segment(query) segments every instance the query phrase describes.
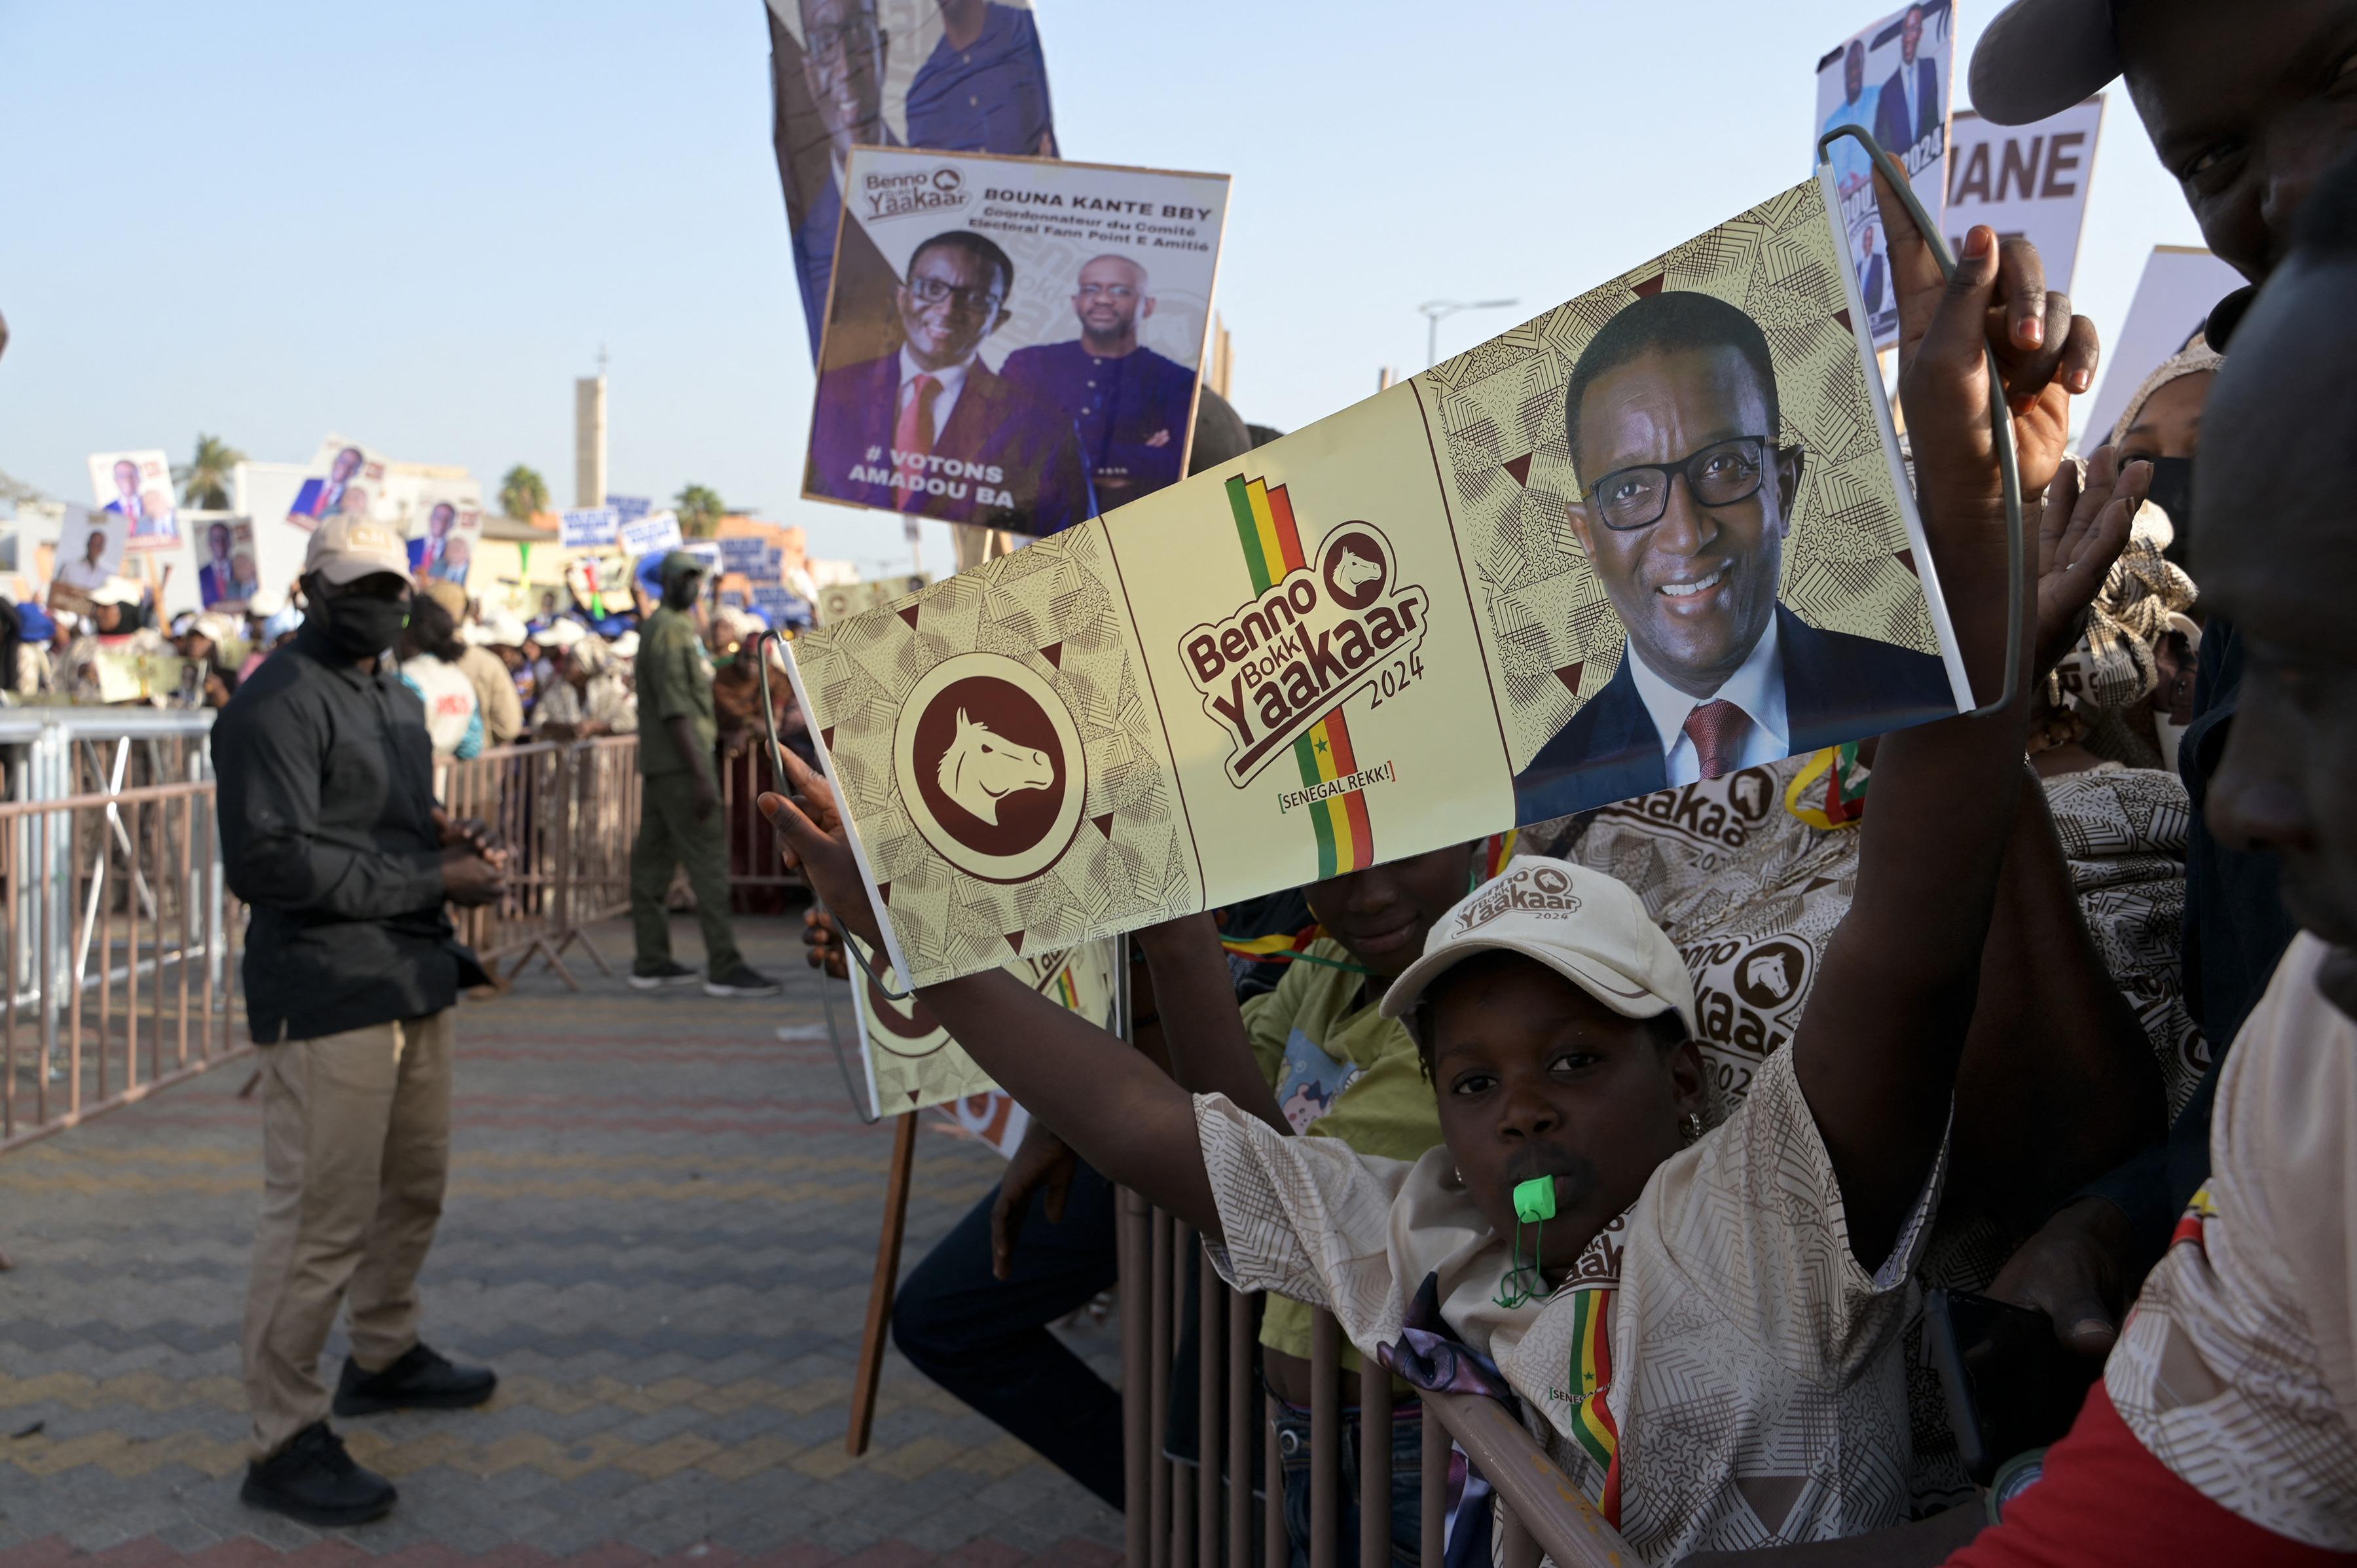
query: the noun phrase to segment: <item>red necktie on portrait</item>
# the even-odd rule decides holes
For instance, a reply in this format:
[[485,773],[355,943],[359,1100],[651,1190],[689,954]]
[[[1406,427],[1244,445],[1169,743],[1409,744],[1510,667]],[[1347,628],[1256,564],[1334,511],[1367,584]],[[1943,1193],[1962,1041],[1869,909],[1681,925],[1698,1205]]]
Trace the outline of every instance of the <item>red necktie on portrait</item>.
[[1687,716],[1682,727],[1695,747],[1702,779],[1714,779],[1736,769],[1739,765],[1744,738],[1751,722],[1745,711],[1734,703],[1721,699],[1695,706]]
[[925,470],[921,459],[931,455],[937,435],[933,416],[934,405],[942,386],[933,375],[920,373],[912,379],[896,421],[893,443],[906,484],[895,502],[900,510],[912,510],[922,492],[919,487]]

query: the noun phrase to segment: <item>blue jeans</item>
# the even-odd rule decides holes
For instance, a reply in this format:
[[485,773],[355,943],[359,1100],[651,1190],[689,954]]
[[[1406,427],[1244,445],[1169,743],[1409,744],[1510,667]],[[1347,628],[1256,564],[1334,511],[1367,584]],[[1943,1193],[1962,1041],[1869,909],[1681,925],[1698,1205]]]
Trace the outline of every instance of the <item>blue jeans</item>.
[[[1416,1568],[1421,1557],[1421,1406],[1412,1403],[1396,1410],[1392,1424],[1391,1487],[1391,1563],[1399,1568]],[[1275,1423],[1284,1489],[1283,1506],[1293,1568],[1308,1568],[1310,1538],[1311,1424],[1308,1415],[1286,1413]],[[1336,1568],[1359,1568],[1359,1412],[1353,1408],[1342,1411],[1340,1424],[1340,1510],[1336,1532]]]

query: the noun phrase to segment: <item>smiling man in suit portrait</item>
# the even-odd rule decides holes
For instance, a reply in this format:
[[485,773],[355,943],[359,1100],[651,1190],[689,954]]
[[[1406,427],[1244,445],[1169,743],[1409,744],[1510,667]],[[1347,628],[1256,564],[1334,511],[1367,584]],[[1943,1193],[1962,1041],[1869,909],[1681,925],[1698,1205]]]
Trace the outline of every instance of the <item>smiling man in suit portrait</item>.
[[1628,635],[1619,670],[1516,778],[1518,821],[1545,820],[1956,712],[1946,668],[1938,657],[1867,638],[1813,628],[1778,600],[1783,552],[1806,455],[1799,446],[1780,446],[1781,406],[1769,345],[1757,322],[1738,307],[1704,293],[1667,291],[1631,303],[1600,330],[1577,360],[1566,391],[1566,435],[1580,485],[1568,521]]
[[980,346],[1008,319],[1014,264],[996,242],[967,230],[936,234],[918,246],[893,296],[901,346],[882,357],[821,371],[805,491],[881,509],[1039,535],[1051,533],[1093,515],[1093,497],[1072,417],[992,371],[979,357]]

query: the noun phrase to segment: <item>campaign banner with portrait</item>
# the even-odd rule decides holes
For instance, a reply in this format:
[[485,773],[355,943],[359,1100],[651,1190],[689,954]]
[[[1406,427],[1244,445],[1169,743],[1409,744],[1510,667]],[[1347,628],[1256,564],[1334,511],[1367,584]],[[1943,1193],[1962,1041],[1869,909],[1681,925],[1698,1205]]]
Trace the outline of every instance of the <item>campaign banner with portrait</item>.
[[93,454],[88,458],[95,501],[104,511],[125,519],[124,547],[134,552],[177,549],[183,542],[169,464],[162,450],[148,450]]
[[242,612],[258,589],[259,575],[253,524],[249,518],[236,517],[208,519],[198,527],[197,582],[199,601],[206,610]]
[[447,581],[464,586],[481,536],[484,515],[479,480],[430,478],[420,485],[406,546],[413,574],[420,582]]
[[[996,1085],[938,1023],[917,996],[895,1000],[865,972],[854,970],[851,986],[860,1029],[870,1107],[879,1115],[896,1114],[996,1092]],[[1121,944],[1111,939],[1083,943],[1068,951],[1012,955],[1000,966],[1036,991],[1110,1031],[1118,1027],[1114,964]],[[888,970],[887,978],[894,989],[904,989]]]
[[1975,224],[1986,224],[2004,238],[2024,236],[2038,247],[2049,288],[2067,295],[2072,289],[2104,109],[2104,97],[2099,94],[2048,118],[2019,126],[1997,125],[1970,110],[1956,110],[1952,118],[1944,227],[1952,253],[1962,254],[1963,235]]
[[929,574],[913,573],[884,579],[827,585],[819,588],[815,609],[818,625],[833,625],[874,609],[888,606],[922,591],[932,581]]
[[315,531],[321,519],[342,512],[387,520],[392,516],[385,491],[390,464],[381,452],[331,433],[323,442],[287,513],[286,520],[306,532]]
[[893,965],[923,984],[1152,922],[1960,712],[1968,695],[1872,353],[1829,173],[1375,397],[1138,502],[790,645],[792,675],[887,927]]
[[866,242],[845,250],[828,310],[803,486],[807,498],[1028,534],[1049,535],[1172,484],[1185,473],[1228,193],[1228,177],[1074,163],[860,147],[850,156],[843,224]]
[[117,511],[65,503],[51,575],[52,584],[85,596],[99,590],[123,571],[131,521]]
[[839,243],[856,248],[865,242],[860,231],[842,225],[845,167],[854,148],[862,145],[1053,158],[1057,154],[1044,59],[1029,0],[770,0],[774,151],[784,190],[791,250],[813,357],[817,358]]
[[[1845,125],[1858,125],[1907,170],[1915,193],[1934,225],[1942,221],[1954,44],[1954,15],[1950,0],[1925,0],[1884,16],[1825,54],[1818,62],[1815,126],[1818,136]],[[1831,157],[1847,246],[1877,349],[1896,347],[1899,313],[1878,210],[1872,187],[1870,160],[1856,140],[1844,139],[1832,147]],[[1812,137],[1811,155],[1815,159],[1817,136]]]

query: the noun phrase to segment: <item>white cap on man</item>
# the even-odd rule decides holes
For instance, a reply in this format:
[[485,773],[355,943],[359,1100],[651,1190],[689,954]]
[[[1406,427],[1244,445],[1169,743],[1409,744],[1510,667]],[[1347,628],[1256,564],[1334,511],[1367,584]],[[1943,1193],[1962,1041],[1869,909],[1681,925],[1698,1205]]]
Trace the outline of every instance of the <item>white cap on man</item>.
[[339,586],[371,575],[389,573],[414,585],[404,539],[394,529],[363,516],[339,512],[323,520],[310,537],[306,552],[304,576],[318,575],[328,584]]
[[1455,965],[1486,951],[1516,952],[1552,968],[1614,1013],[1641,1020],[1674,1011],[1691,1036],[1697,1034],[1696,1004],[1690,975],[1675,947],[1629,886],[1601,872],[1555,859],[1516,855],[1497,876],[1477,887],[1432,926],[1423,955],[1386,989],[1380,1006],[1384,1016],[1397,1018],[1409,1012],[1435,980]]

